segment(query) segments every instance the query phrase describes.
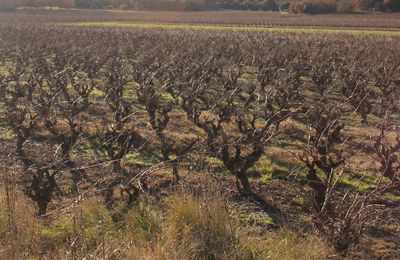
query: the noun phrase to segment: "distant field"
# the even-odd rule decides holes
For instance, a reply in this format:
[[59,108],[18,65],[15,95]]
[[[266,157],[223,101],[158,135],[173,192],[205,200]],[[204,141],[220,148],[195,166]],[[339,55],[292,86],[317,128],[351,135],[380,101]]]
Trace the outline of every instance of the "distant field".
[[[272,28],[308,28],[361,29],[398,31],[400,28],[400,14],[374,14],[306,15],[271,12],[257,12],[235,11],[213,12],[145,12],[123,11],[100,11],[78,10],[27,10],[14,13],[4,13],[0,14],[0,21],[3,23],[9,22],[23,24],[29,21],[33,21],[45,23],[71,23],[100,22],[104,23],[125,22],[131,24],[128,26],[139,26],[138,23],[142,24],[162,24],[163,28],[167,24],[171,24],[175,27],[179,24],[190,25],[213,26],[226,27],[224,26],[243,27],[260,27],[264,30],[265,27]],[[112,24],[102,24],[110,26]]]
[[223,30],[246,31],[271,32],[290,33],[318,33],[351,34],[374,35],[386,35],[395,36],[400,35],[400,31],[394,30],[382,29],[380,30],[368,28],[320,28],[316,28],[274,27],[257,26],[217,25],[207,25],[181,24],[171,24],[128,22],[78,22],[74,23],[63,23],[60,25],[73,26],[105,27],[138,28],[175,29],[207,30]]

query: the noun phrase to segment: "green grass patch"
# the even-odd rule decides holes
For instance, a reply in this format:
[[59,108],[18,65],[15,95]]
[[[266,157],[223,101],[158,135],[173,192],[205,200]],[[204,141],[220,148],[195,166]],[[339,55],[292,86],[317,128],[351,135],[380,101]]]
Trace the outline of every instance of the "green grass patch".
[[15,138],[16,136],[14,132],[10,129],[8,127],[0,126],[0,139],[5,139],[10,140]]
[[345,174],[341,177],[339,181],[339,185],[343,186],[346,188],[354,189],[360,192],[370,190],[375,188],[379,185],[382,180],[384,182],[388,180],[386,180],[375,174],[375,175],[371,173],[362,173],[364,174],[357,173],[354,173],[350,174]]
[[[125,159],[126,163],[134,164],[144,166],[152,166],[162,161],[162,155],[160,150],[149,151],[143,150],[140,151],[135,149],[126,154]],[[174,156],[169,157],[172,159],[173,157]]]
[[115,237],[118,232],[113,227],[113,222],[111,216],[104,206],[100,205],[96,199],[89,199],[78,206],[74,212],[56,219],[48,226],[44,226],[39,230],[38,234],[43,243],[56,246],[62,243],[68,242],[72,239],[74,239],[78,234],[82,240],[84,240],[86,245],[91,243],[94,248],[100,237],[104,239],[106,238]]
[[290,28],[268,27],[240,26],[229,26],[207,25],[179,24],[144,23],[138,22],[77,22],[75,23],[62,23],[59,25],[70,26],[97,27],[108,27],[131,28],[165,29],[180,29],[203,30],[221,30],[244,31],[274,32],[285,33],[325,33],[363,35],[375,35],[398,36],[400,35],[400,31],[390,30],[380,30],[364,28],[357,29],[351,28]]
[[370,122],[377,122],[382,119],[377,116],[373,114],[368,114],[367,117],[367,121]]
[[386,193],[384,197],[386,201],[387,200],[388,200],[395,203],[400,203],[400,195],[398,195],[391,193],[387,193],[387,195]]
[[240,214],[239,219],[241,225],[248,226],[255,226],[267,228],[270,227],[274,227],[278,226],[274,222],[272,218],[263,214],[256,213],[253,213],[249,214]]
[[96,98],[103,98],[105,97],[105,93],[104,92],[100,90],[95,88],[95,89],[92,90],[90,94],[91,97]]
[[267,181],[273,178],[280,179],[286,179],[290,173],[290,170],[286,167],[284,165],[280,165],[268,159],[264,158],[260,160],[251,168],[250,168],[248,172],[249,176],[259,178],[264,181]]

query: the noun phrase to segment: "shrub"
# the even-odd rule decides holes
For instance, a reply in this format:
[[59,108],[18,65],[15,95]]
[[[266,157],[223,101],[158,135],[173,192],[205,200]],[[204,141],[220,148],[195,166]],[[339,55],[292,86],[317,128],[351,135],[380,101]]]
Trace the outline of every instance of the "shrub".
[[386,7],[383,1],[378,1],[380,2],[376,2],[374,6],[374,10],[380,12],[386,11]]
[[289,11],[295,13],[317,14],[330,13],[335,13],[337,9],[337,3],[334,1],[304,1],[296,0],[291,3],[289,7]]
[[106,7],[106,0],[76,0],[75,2],[75,6],[78,8],[91,9],[105,9]]
[[262,3],[262,8],[263,10],[278,11],[279,9],[277,3],[273,0],[264,0]]
[[303,5],[304,3],[300,1],[299,1],[296,0],[291,2],[288,8],[288,11],[292,13],[301,13],[303,9]]
[[204,9],[204,2],[200,0],[188,0],[184,1],[185,5],[184,6],[184,10],[187,11],[199,11]]
[[289,11],[289,8],[291,3],[290,2],[286,2],[279,5],[279,10],[280,12],[284,12]]
[[383,5],[384,3],[385,8],[391,11],[396,12],[400,11],[400,0],[384,0]]
[[338,13],[349,13],[353,11],[353,5],[351,1],[347,0],[341,0],[337,3],[337,7],[336,9]]
[[353,0],[352,3],[354,10],[366,10],[374,8],[374,6],[377,1],[375,0]]

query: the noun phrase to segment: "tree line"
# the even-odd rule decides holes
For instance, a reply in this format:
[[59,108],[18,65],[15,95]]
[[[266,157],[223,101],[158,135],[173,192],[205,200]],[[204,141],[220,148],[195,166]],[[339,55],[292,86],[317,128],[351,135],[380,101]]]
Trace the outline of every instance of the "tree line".
[[242,10],[265,11],[288,11],[292,13],[305,13],[309,14],[330,13],[348,13],[362,11],[396,12],[400,10],[400,0],[296,0],[285,2],[277,2],[273,0],[242,0],[238,1],[216,0],[5,0],[0,5],[1,8],[22,7],[38,7],[49,6],[65,8],[109,9],[138,10],[169,10],[190,11],[213,10]]
[[50,7],[73,8],[99,9],[148,10],[161,10],[196,11],[212,9],[226,9],[249,10],[270,10],[277,11],[278,7],[274,0],[248,1],[239,1],[235,2],[225,1],[201,0],[6,0],[5,2],[0,4],[0,7],[43,7],[47,6]]

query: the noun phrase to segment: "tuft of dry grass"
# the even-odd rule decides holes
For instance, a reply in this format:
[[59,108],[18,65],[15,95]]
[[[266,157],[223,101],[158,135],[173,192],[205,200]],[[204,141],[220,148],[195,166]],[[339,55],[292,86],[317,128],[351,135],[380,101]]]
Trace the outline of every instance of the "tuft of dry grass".
[[165,246],[171,253],[171,258],[180,259],[221,259],[226,257],[233,258],[237,258],[241,255],[240,230],[237,222],[228,212],[226,205],[221,196],[216,196],[216,192],[209,192],[198,195],[186,192],[176,194],[170,197],[167,202],[167,207],[168,211],[165,226]]
[[11,172],[1,168],[0,175],[2,181],[0,187],[0,259],[22,259],[24,252],[37,250],[37,243],[36,231],[40,224],[39,220],[35,218],[36,210],[32,202],[19,191],[16,189],[15,180],[16,176]]
[[298,234],[293,231],[286,229],[282,229],[274,232],[271,232],[265,237],[255,239],[250,237],[250,242],[256,253],[257,259],[287,260],[313,260],[326,259],[333,255],[335,252],[324,240],[315,235],[311,234],[304,236]]
[[217,192],[216,189],[208,187],[206,190],[199,191],[195,191],[188,189],[183,189],[166,198],[164,204],[166,211],[162,219],[162,226],[153,242],[151,245],[143,248],[133,247],[131,250],[131,256],[136,259],[251,259],[250,254],[251,253],[241,241],[241,228],[238,221],[231,215],[225,202],[222,195]]
[[140,245],[156,242],[159,238],[161,234],[162,230],[161,224],[163,220],[161,212],[159,208],[152,204],[146,199],[140,199],[123,217],[123,223],[125,231],[125,236],[129,237],[133,241]]

